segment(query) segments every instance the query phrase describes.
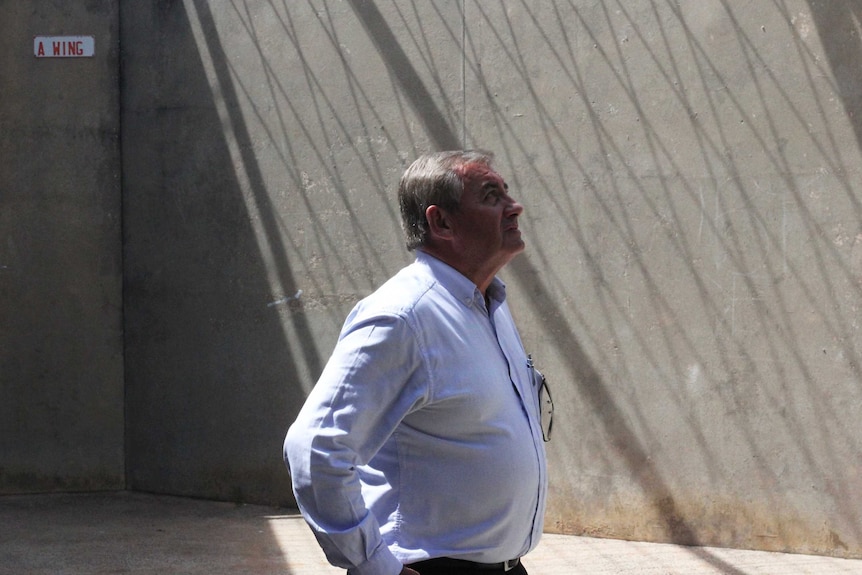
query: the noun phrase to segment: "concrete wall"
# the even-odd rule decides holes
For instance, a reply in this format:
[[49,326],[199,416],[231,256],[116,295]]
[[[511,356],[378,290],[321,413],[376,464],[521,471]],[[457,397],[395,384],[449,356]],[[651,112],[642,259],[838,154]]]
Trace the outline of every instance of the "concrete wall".
[[862,494],[862,387],[858,314],[862,274],[859,176],[860,94],[857,71],[862,56],[858,13],[845,3],[785,2],[778,6],[758,3],[688,2],[665,6],[620,2],[581,7],[531,9],[525,4],[490,12],[475,43],[486,47],[476,89],[488,95],[486,127],[477,127],[476,141],[499,142],[528,206],[528,229],[533,229],[530,255],[516,264],[512,277],[520,289],[528,344],[544,359],[557,393],[559,433],[552,446],[553,480],[548,528],[571,533],[859,556],[862,551],[862,515],[856,502]]
[[[348,309],[410,259],[403,246],[392,195],[401,171],[416,155],[427,150],[477,145],[497,151],[498,168],[527,207],[522,223],[530,248],[505,273],[526,344],[550,378],[557,403],[547,529],[566,533],[862,557],[862,382],[858,317],[862,271],[859,164],[862,109],[860,14],[851,3],[795,0],[777,3],[527,2],[319,0],[299,2],[124,2],[121,13],[126,468],[129,488],[253,502],[291,504],[287,476],[280,459],[281,438],[321,369]],[[116,480],[119,380],[116,229],[116,126],[105,111],[69,117],[74,82],[91,85],[81,107],[117,96],[108,67],[77,76],[57,61],[48,77],[24,48],[40,17],[0,4],[3,29],[10,13],[22,24],[4,38],[2,167],[2,393],[3,452],[23,470],[67,469],[70,446],[95,445],[95,459],[113,461]],[[7,121],[36,142],[100,137],[99,154],[40,156],[5,128]],[[32,90],[9,80],[7,60],[18,66]],[[42,348],[39,333],[53,334],[60,314],[66,329]],[[31,107],[32,93],[49,109]]]
[[[54,490],[118,489],[124,487],[124,441],[121,285],[118,42],[118,1],[84,2],[0,2],[0,260],[0,493]],[[34,36],[87,35],[95,38],[95,56],[81,59],[35,59]]]

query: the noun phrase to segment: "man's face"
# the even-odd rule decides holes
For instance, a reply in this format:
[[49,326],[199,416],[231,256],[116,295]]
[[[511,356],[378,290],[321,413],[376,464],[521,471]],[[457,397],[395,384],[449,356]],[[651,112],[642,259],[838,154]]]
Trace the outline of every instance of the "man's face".
[[464,187],[458,212],[451,215],[456,226],[454,230],[461,252],[468,264],[501,268],[525,248],[518,225],[518,218],[524,207],[508,195],[508,186],[499,174],[492,169],[482,164],[471,164],[464,167]]

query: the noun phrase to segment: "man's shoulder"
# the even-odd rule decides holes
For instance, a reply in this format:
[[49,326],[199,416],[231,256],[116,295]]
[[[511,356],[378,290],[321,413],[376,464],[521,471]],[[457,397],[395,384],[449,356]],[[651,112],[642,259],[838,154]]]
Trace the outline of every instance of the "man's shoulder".
[[438,281],[422,266],[414,263],[403,268],[359,303],[365,308],[394,313],[405,313],[415,309],[418,304],[427,298],[429,292],[433,290]]
[[438,271],[421,262],[415,262],[403,268],[383,284],[378,289],[358,303],[352,315],[356,319],[366,320],[373,317],[381,316],[400,317],[406,319],[415,319],[422,322],[421,318],[433,318],[443,309],[458,305],[458,299],[447,285],[446,278],[441,278]]

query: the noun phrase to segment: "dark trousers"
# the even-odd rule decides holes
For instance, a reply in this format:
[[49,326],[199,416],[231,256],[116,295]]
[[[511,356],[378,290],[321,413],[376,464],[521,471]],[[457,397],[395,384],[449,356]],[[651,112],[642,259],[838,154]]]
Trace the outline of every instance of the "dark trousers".
[[490,569],[484,566],[480,567],[470,562],[450,559],[432,559],[407,565],[421,575],[528,575],[522,563],[507,572],[501,568],[497,569]]

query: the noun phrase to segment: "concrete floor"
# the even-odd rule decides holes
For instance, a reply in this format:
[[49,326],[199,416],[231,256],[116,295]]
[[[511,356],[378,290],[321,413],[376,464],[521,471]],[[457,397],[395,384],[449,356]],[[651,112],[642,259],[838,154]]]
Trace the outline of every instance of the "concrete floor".
[[[0,497],[0,575],[201,574],[343,575],[344,571],[329,566],[301,518],[278,509],[125,492],[89,494],[66,494]],[[862,561],[799,555],[626,542],[546,534],[537,550],[524,559],[531,575],[635,575],[749,575],[862,574]]]

